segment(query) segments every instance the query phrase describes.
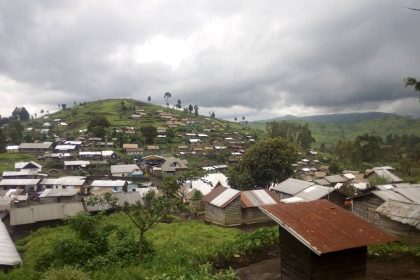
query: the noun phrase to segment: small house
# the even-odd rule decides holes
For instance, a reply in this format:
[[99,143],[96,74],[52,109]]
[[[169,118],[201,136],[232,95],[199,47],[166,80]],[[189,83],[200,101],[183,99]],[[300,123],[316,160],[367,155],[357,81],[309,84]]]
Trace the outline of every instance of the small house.
[[90,161],[86,161],[80,160],[78,161],[64,161],[64,169],[67,170],[76,170],[88,167],[90,165]]
[[259,208],[274,221],[279,224],[280,252],[281,264],[280,262],[281,279],[318,280],[328,279],[332,280],[355,279],[366,276],[367,246],[377,244],[392,242],[395,238],[383,232],[372,225],[366,222],[326,200],[318,200],[317,201],[289,204],[266,205]]
[[394,170],[390,167],[376,167],[370,170],[366,170],[365,175],[366,176],[363,176],[369,180],[375,180],[375,178],[378,178],[387,182],[388,183],[396,183],[403,182],[403,180],[391,172]]
[[271,221],[271,219],[261,211],[258,207],[264,205],[269,205],[278,203],[274,197],[274,196],[269,190],[265,189],[255,190],[245,191],[241,192],[242,221],[242,224],[247,224],[262,223]]
[[17,145],[10,145],[6,147],[7,154],[8,153],[18,153],[19,151],[19,146]]
[[47,189],[64,189],[77,190],[81,192],[85,192],[84,191],[87,186],[87,184],[86,177],[82,176],[63,176],[65,177],[55,178],[48,178],[44,179],[39,183],[40,187],[42,190]]
[[16,171],[25,170],[34,170],[41,171],[42,167],[43,166],[33,161],[29,161],[31,162],[16,162],[15,165],[15,169]]
[[296,179],[292,178],[289,178],[284,181],[275,185],[269,188],[274,193],[275,197],[279,200],[292,197],[294,196],[301,191],[315,184],[315,183]]
[[184,159],[181,159],[173,157],[170,157],[166,158],[164,163],[161,166],[161,173],[163,177],[176,175],[188,169],[188,161]]
[[91,183],[90,187],[90,191],[94,191],[103,188],[109,188],[116,192],[128,191],[127,190],[128,182],[124,180],[95,180]]
[[143,172],[140,168],[140,167],[135,164],[123,164],[121,165],[111,165],[111,173],[112,177],[143,177]]
[[40,182],[40,179],[2,179],[0,182],[0,190],[19,189],[21,189],[28,193],[28,192],[32,192],[37,191],[38,187],[38,183]]
[[35,153],[42,154],[46,152],[47,151],[49,151],[52,145],[52,142],[46,142],[42,143],[23,143],[19,145],[19,152],[24,153]]
[[77,202],[77,193],[78,191],[74,189],[45,189],[39,196],[39,202],[42,203],[64,203]]
[[240,191],[233,189],[220,186],[216,186],[213,190],[203,197],[204,205],[205,217],[205,221],[224,226],[236,226],[241,225],[242,221],[241,216],[241,195]]

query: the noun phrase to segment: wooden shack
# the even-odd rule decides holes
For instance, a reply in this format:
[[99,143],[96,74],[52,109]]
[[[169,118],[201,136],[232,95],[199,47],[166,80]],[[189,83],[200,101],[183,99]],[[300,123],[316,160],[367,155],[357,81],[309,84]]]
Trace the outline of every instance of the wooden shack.
[[224,187],[219,185],[203,197],[205,214],[205,221],[213,223],[224,226],[236,226],[241,225],[241,205],[240,192],[236,190]]
[[302,280],[309,279],[315,280],[352,279],[359,277],[363,277],[366,273],[367,245],[379,244],[394,241],[395,239],[373,226],[325,199],[316,201],[290,204],[282,204],[261,206],[260,209],[272,219],[279,224],[281,268],[281,280],[298,279]]
[[245,191],[241,192],[242,219],[242,224],[247,224],[262,223],[271,221],[271,219],[261,211],[258,207],[264,205],[269,205],[278,203],[274,197],[274,196],[269,190],[265,189],[261,189],[259,190],[255,190]]

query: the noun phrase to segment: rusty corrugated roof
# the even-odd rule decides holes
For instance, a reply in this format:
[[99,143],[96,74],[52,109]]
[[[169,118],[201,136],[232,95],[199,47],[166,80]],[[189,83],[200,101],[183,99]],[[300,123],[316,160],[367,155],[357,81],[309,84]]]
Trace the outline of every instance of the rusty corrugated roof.
[[370,245],[395,241],[395,238],[385,233],[377,228],[373,225],[366,222],[336,205],[326,200],[316,200],[318,201],[287,204],[268,205],[259,207],[259,208],[282,227],[315,253],[319,255],[326,253],[333,252]]

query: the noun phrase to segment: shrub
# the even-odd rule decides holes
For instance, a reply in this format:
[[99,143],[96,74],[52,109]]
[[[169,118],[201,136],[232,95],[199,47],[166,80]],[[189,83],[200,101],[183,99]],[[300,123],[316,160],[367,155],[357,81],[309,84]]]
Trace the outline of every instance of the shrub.
[[85,273],[73,267],[69,266],[65,266],[61,268],[53,268],[47,271],[44,275],[42,279],[45,280],[90,280],[91,278]]

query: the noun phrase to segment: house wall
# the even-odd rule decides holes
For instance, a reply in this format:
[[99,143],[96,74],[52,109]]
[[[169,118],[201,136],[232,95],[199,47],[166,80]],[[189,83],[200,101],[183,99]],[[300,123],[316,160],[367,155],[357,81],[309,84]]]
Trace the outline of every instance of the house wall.
[[378,218],[374,223],[386,232],[397,237],[401,241],[411,244],[420,244],[420,230],[418,230],[412,226],[398,222],[399,221],[394,221],[387,217],[378,213],[377,212]]
[[311,279],[311,270],[310,266],[311,258],[311,251],[289,233],[279,226],[280,249],[281,267],[281,280],[293,280],[298,279],[302,280]]
[[311,251],[311,279],[316,280],[332,280],[355,279],[359,279],[366,275],[367,246],[350,249],[330,253],[322,254],[320,257]]
[[344,250],[336,252],[323,254],[319,256],[312,252],[309,248],[304,245],[293,236],[279,226],[280,236],[281,275],[282,280],[300,279],[301,280],[329,280],[358,279],[364,276],[366,271],[367,246],[352,249]]
[[376,223],[374,221],[379,219],[379,214],[375,212],[375,208],[376,210],[380,205],[384,203],[385,201],[378,197],[372,194],[364,196],[353,199],[353,214],[363,219],[368,222],[372,223]]
[[224,208],[217,207],[206,202],[204,208],[205,210],[205,220],[210,222],[224,226],[236,226],[241,225],[241,208],[240,197],[238,197],[228,205]]
[[245,224],[262,223],[271,221],[271,219],[269,217],[256,207],[253,207],[249,208],[243,208],[242,211],[242,223]]
[[205,213],[205,221],[221,225],[225,225],[225,214],[224,209],[215,206],[208,203],[205,203],[204,207]]

